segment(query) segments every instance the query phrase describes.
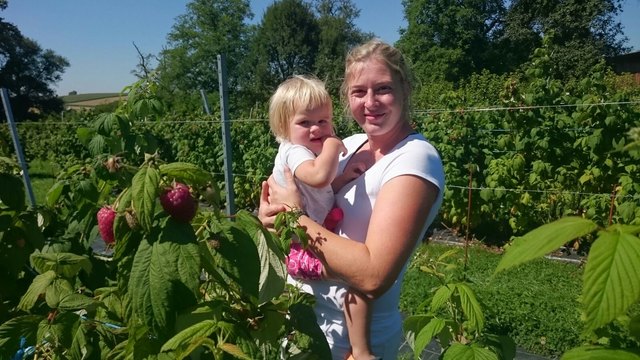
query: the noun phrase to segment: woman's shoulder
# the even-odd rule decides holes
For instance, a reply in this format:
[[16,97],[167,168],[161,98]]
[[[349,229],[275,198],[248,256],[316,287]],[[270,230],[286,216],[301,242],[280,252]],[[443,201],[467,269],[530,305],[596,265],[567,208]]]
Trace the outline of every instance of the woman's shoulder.
[[415,151],[420,151],[435,155],[439,157],[439,154],[436,148],[423,134],[419,133],[413,133],[406,138],[400,145],[399,148],[407,150],[412,152]]
[[362,145],[366,140],[367,142],[367,135],[363,133],[358,133],[360,134],[355,134],[342,139],[343,143],[350,153],[356,149]]

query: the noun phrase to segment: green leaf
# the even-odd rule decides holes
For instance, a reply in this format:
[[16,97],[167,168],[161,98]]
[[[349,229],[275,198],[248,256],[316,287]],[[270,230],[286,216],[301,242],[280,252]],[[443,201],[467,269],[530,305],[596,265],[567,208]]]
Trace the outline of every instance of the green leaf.
[[68,348],[71,346],[75,329],[80,325],[80,319],[79,315],[72,312],[59,312],[50,320],[46,318],[43,319],[38,326],[37,335],[37,343],[51,339],[55,339],[56,343],[63,348]]
[[0,190],[0,202],[12,210],[20,211],[25,208],[25,194],[23,182],[19,177],[6,173],[0,173]]
[[86,146],[89,142],[95,133],[95,130],[90,128],[83,127],[79,127],[76,131],[76,134],[81,143]]
[[43,317],[42,315],[25,315],[13,318],[0,325],[0,354],[14,354],[20,347],[20,338],[24,336],[27,344],[35,344],[37,340],[37,334],[38,324],[42,321]]
[[164,164],[159,167],[161,175],[164,175],[173,180],[178,180],[191,185],[204,185],[210,182],[214,182],[212,175],[208,172],[191,163],[181,162],[173,162],[175,163]]
[[25,311],[29,311],[33,307],[37,301],[40,295],[46,292],[47,287],[53,282],[57,275],[52,269],[41,274],[36,276],[29,287],[26,292],[22,297],[18,306],[21,310]]
[[407,342],[412,349],[415,349],[416,337],[420,332],[435,316],[429,315],[419,314],[421,315],[413,315],[406,317],[403,323],[403,329]]
[[584,236],[596,230],[598,226],[590,220],[577,217],[566,217],[540,227],[533,230],[521,237],[515,239],[505,252],[494,273],[494,274],[507,269],[545,255],[559,248],[563,245],[571,240]]
[[251,360],[252,358],[246,355],[237,345],[229,343],[223,343],[218,345],[218,347],[228,354],[230,354],[236,358],[242,359],[245,360]]
[[260,277],[260,260],[257,248],[253,240],[250,235],[236,224],[229,224],[221,229],[225,235],[219,239],[219,245],[215,250],[217,264],[227,276],[240,286],[243,293],[258,298],[259,294],[258,286]]
[[309,305],[297,303],[292,305],[289,309],[293,328],[308,336],[312,342],[309,346],[309,351],[313,354],[317,355],[319,359],[331,359],[331,352],[325,336],[318,325],[314,310]]
[[608,360],[612,359],[619,360],[640,360],[640,355],[636,353],[618,349],[610,349],[593,346],[585,346],[571,349],[562,355],[561,360]]
[[138,221],[142,228],[148,232],[151,231],[152,224],[156,202],[158,196],[160,177],[159,173],[155,168],[148,166],[143,166],[133,177],[131,189],[132,193],[132,205],[138,219]]
[[489,350],[481,347],[476,344],[472,344],[468,346],[460,343],[453,343],[448,349],[447,348],[442,356],[442,360],[499,360],[499,358],[496,354]]
[[59,307],[59,304],[62,298],[66,297],[72,294],[74,290],[72,286],[68,280],[59,277],[54,279],[50,285],[46,290],[45,299],[47,304],[50,308],[55,309]]
[[200,258],[193,228],[188,224],[178,223],[168,218],[166,226],[151,245],[148,237],[142,240],[134,258],[129,283],[129,291],[133,300],[132,305],[133,312],[138,316],[151,328],[161,336],[165,336],[171,333],[175,320],[176,312],[195,304],[198,292],[200,269]]
[[450,300],[453,293],[454,289],[450,284],[445,284],[438,288],[433,297],[431,303],[430,310],[435,313],[439,309]]
[[161,349],[162,352],[173,351],[177,351],[176,358],[182,358],[189,355],[189,353],[182,352],[189,347],[191,343],[199,338],[207,337],[213,333],[218,328],[216,320],[203,320],[179,332],[164,344]]
[[43,273],[47,271],[52,270],[58,275],[68,279],[74,278],[81,270],[85,270],[85,272],[90,273],[92,268],[92,264],[88,257],[78,255],[71,253],[33,253],[30,258],[32,266],[40,273]]
[[59,303],[58,308],[62,310],[73,311],[82,309],[86,309],[97,305],[97,302],[93,299],[82,294],[72,293],[62,298]]
[[420,359],[422,352],[435,336],[443,330],[445,326],[445,320],[437,318],[433,318],[418,334],[415,340],[415,344],[413,348],[414,354],[415,359]]
[[629,306],[640,298],[640,246],[640,238],[627,233],[621,232],[619,228],[611,227],[604,231],[599,232],[599,236],[591,247],[585,267],[582,300],[586,315],[585,324],[588,329],[595,329],[608,323],[627,310]]
[[640,314],[636,315],[630,319],[628,327],[630,335],[636,339],[638,341],[640,341]]
[[104,136],[99,134],[95,134],[90,140],[88,145],[87,146],[89,151],[91,155],[95,156],[101,154],[106,145],[106,140]]
[[481,333],[484,327],[484,316],[481,305],[476,298],[475,294],[471,288],[466,284],[460,283],[456,284],[456,288],[460,297],[462,309],[468,320],[471,326],[476,332]]
[[279,296],[284,292],[287,274],[286,267],[284,260],[284,255],[278,246],[276,236],[266,229],[255,216],[245,210],[240,210],[236,215],[236,224],[246,230],[255,241],[260,261],[259,296],[259,303],[264,303]]
[[66,181],[57,181],[48,191],[46,197],[46,204],[51,207],[53,207],[58,201],[64,189],[67,184]]

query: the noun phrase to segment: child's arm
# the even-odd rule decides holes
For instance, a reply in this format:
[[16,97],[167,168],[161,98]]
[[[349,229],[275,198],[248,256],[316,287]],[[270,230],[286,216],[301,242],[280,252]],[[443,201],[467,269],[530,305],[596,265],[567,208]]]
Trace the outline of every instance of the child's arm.
[[344,314],[348,331],[351,348],[351,356],[347,359],[377,359],[371,352],[369,341],[370,311],[370,300],[350,287],[345,296],[344,303]]
[[295,172],[295,177],[310,186],[320,188],[331,184],[337,173],[338,162],[338,158],[341,153],[345,154],[347,150],[341,140],[335,137],[331,137],[324,140],[322,151],[314,160],[306,161],[299,165]]

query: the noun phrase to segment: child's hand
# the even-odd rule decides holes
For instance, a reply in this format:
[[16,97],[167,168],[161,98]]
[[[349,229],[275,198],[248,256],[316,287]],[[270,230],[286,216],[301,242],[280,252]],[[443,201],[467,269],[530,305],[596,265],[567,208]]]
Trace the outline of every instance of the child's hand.
[[333,148],[338,150],[341,155],[346,155],[348,151],[342,141],[342,140],[335,136],[331,136],[326,138],[323,143],[323,150],[327,148]]
[[338,175],[331,184],[333,191],[337,193],[343,186],[362,175],[367,169],[365,163],[361,162],[349,162],[345,168],[342,174]]
[[345,178],[346,182],[349,182],[355,179],[361,175],[367,170],[366,167],[365,163],[361,162],[351,162],[349,163],[348,163],[343,172],[341,176]]

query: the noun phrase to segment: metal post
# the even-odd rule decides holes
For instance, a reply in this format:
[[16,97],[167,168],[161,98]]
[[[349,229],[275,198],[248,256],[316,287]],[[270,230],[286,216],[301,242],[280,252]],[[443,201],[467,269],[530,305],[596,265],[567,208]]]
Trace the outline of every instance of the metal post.
[[226,199],[226,205],[227,215],[232,216],[235,212],[233,185],[232,160],[228,110],[227,82],[226,65],[225,55],[221,54],[217,56],[218,72],[219,86],[222,129],[222,134],[224,158],[224,164]]
[[35,197],[32,189],[27,165],[19,139],[15,122],[13,116],[8,92],[6,88],[1,88],[0,91],[5,112],[11,133],[19,163],[22,169],[23,179],[30,203],[33,208],[36,204]]
[[205,91],[201,89],[200,92],[202,99],[205,112],[207,115],[211,115],[211,114],[208,102]]

